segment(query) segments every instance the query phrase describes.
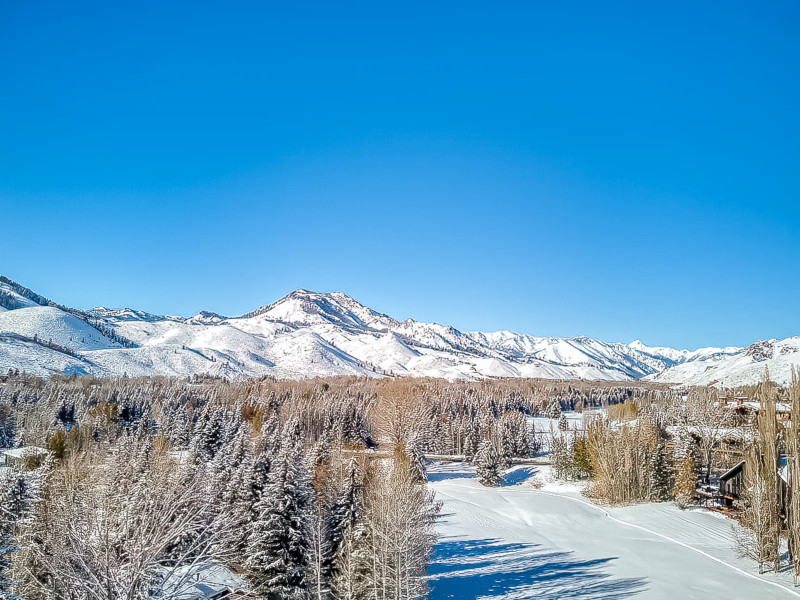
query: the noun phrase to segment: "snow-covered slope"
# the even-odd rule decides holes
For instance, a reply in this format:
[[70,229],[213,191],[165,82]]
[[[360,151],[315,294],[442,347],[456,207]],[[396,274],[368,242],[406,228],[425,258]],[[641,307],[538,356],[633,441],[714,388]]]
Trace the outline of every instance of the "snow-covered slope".
[[319,294],[301,289],[241,317],[230,318],[205,310],[189,318],[159,315],[131,309],[96,308],[86,311],[65,308],[6,278],[0,276],[0,372],[13,368],[44,375],[74,371],[99,375],[187,375],[201,372],[229,377],[270,375],[282,378],[342,375],[396,375],[475,379],[491,377],[534,377],[568,379],[624,380],[645,378],[671,383],[746,382],[759,379],[766,364],[776,378],[787,378],[791,365],[800,364],[800,337],[749,348],[709,348],[693,351],[647,346],[639,341],[629,344],[604,342],[584,337],[567,338],[537,337],[509,332],[462,332],[450,326],[406,320],[401,322],[367,307],[341,292]]
[[800,337],[791,337],[783,340],[765,340],[759,341],[746,348],[704,349],[718,351],[702,353],[699,349],[695,358],[659,373],[647,377],[648,380],[669,383],[680,383],[690,385],[719,385],[732,387],[756,383],[764,377],[765,369],[769,370],[770,379],[783,383],[790,381],[793,368],[800,369]]
[[73,351],[91,350],[120,347],[119,344],[102,335],[102,333],[88,323],[67,312],[54,307],[33,306],[0,313],[0,332],[7,334],[16,334],[20,336],[39,340],[46,344],[54,344]]
[[54,304],[47,299],[18,284],[4,276],[0,275],[0,312],[8,311],[20,308],[26,308],[40,306],[48,306]]
[[759,574],[757,562],[741,554],[737,540],[744,532],[734,519],[704,510],[682,510],[670,503],[649,503],[617,507],[599,506],[584,499],[577,484],[552,481],[549,467],[517,466],[506,472],[501,486],[487,487],[477,482],[474,468],[466,463],[434,463],[428,468],[429,488],[443,504],[441,512],[447,517],[436,520],[437,541],[429,567],[430,600],[461,598],[489,600],[549,599],[617,600],[730,599],[783,600],[797,597],[790,572]]

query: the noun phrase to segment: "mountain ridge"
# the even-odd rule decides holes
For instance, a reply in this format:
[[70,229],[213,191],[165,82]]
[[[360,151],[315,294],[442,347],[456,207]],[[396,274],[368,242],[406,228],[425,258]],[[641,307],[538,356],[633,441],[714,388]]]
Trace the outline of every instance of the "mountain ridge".
[[162,375],[183,376],[200,373],[231,377],[270,375],[281,378],[344,375],[387,376],[429,376],[453,379],[475,379],[499,377],[538,377],[562,379],[647,380],[675,383],[731,383],[738,386],[753,378],[754,366],[775,368],[777,379],[787,379],[793,365],[800,365],[800,338],[760,341],[748,347],[708,348],[689,350],[645,345],[640,339],[630,343],[605,342],[584,336],[569,337],[535,336],[507,331],[460,331],[454,326],[420,322],[409,318],[401,321],[364,305],[343,292],[320,293],[301,288],[239,317],[229,317],[204,310],[191,317],[160,315],[130,308],[112,309],[101,307],[85,310],[68,308],[0,275],[0,370],[18,369],[42,375],[67,372],[98,375]]

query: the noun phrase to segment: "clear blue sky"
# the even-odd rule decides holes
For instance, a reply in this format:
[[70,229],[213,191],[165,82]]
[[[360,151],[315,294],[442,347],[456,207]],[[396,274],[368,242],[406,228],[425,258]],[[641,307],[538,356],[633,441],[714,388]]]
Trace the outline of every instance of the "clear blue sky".
[[11,2],[0,4],[0,272],[65,304],[84,308],[99,304],[186,315],[205,309],[237,315],[301,287],[322,291],[341,290],[392,316],[449,323],[463,329],[508,329],[539,335],[577,335],[687,347],[749,343],[755,339],[800,334],[800,10],[798,2],[529,2],[275,3],[265,2]]

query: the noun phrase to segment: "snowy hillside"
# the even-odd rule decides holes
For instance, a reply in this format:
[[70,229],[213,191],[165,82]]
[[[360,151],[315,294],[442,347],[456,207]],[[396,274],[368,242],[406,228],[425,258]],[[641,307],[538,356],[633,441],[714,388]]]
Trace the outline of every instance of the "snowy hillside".
[[183,375],[206,373],[228,377],[269,375],[281,378],[344,375],[442,377],[452,379],[475,379],[495,377],[534,377],[564,379],[628,380],[644,378],[662,382],[699,384],[713,382],[738,384],[756,381],[767,365],[776,379],[787,380],[792,366],[800,364],[800,338],[759,343],[748,348],[706,348],[694,351],[645,346],[642,342],[608,343],[584,337],[567,338],[537,337],[509,332],[462,332],[450,326],[406,320],[402,322],[367,307],[341,292],[317,293],[299,289],[281,299],[240,317],[227,317],[205,310],[191,317],[157,315],[129,308],[78,310],[62,306],[6,278],[0,276],[0,372],[13,368],[44,375],[69,372],[103,375]]
[[725,386],[735,386],[752,384],[763,378],[765,369],[768,369],[771,379],[784,383],[790,380],[793,367],[800,369],[800,337],[791,337],[783,340],[758,341],[747,348],[726,348],[724,353],[714,353],[698,356],[694,359],[647,378],[649,380],[668,383],[683,383],[689,385],[698,385],[717,384]]
[[89,324],[73,315],[54,307],[35,306],[8,311],[0,313],[0,332],[7,334],[16,334],[23,337],[39,339],[48,344],[52,343],[74,351],[91,350],[120,347],[120,343],[115,343]]

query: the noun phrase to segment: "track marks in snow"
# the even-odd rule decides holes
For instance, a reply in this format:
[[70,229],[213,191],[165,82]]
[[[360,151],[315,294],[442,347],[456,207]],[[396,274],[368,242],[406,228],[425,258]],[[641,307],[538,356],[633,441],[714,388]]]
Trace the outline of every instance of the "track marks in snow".
[[576,486],[555,486],[547,482],[547,468],[537,469],[536,478],[543,481],[545,487],[537,490],[525,483],[488,489],[477,483],[472,466],[434,463],[430,469],[430,486],[445,505],[436,529],[440,536],[430,569],[431,600],[459,599],[500,600],[531,598],[599,599],[604,598],[640,598],[649,600],[698,599],[721,597],[767,600],[798,597],[785,575],[755,577],[753,562],[737,557],[729,521],[694,512],[682,512],[668,504],[649,504],[606,510],[582,499]]
[[588,501],[573,497],[547,492],[540,491],[535,493],[551,496],[563,498],[589,506],[601,512],[609,519],[623,526],[637,529],[692,551],[720,564],[744,576],[778,588],[795,597],[800,598],[800,593],[788,588],[777,582],[771,581],[760,576],[749,572],[688,544],[640,525],[623,520],[613,516],[607,510]]

